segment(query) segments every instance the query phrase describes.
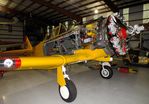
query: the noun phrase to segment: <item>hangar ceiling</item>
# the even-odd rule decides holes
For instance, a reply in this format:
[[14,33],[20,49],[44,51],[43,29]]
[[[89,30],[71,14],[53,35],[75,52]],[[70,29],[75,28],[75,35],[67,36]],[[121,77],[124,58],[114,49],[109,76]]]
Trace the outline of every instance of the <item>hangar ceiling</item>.
[[82,18],[85,17],[89,16],[94,15],[94,11],[96,10],[100,11],[97,13],[101,14],[111,11],[115,12],[120,10],[118,9],[126,8],[131,6],[143,4],[148,2],[148,0],[0,0],[0,16],[3,17],[11,18],[15,16],[16,17],[25,18],[29,16],[31,16],[35,17],[40,20],[42,20],[46,22],[61,22],[63,21],[72,19],[73,20],[81,21]]

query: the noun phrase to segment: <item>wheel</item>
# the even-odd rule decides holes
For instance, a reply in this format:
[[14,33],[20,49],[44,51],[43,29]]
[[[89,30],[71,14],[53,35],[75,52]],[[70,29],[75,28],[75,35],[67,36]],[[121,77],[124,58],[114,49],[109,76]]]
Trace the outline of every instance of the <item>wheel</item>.
[[100,76],[101,74],[102,78],[106,79],[110,79],[113,75],[113,71],[111,67],[106,65],[104,66],[103,67],[100,71]]
[[66,85],[64,86],[59,86],[59,93],[62,99],[67,102],[71,102],[74,101],[77,95],[77,92],[75,84],[70,80],[66,79]]

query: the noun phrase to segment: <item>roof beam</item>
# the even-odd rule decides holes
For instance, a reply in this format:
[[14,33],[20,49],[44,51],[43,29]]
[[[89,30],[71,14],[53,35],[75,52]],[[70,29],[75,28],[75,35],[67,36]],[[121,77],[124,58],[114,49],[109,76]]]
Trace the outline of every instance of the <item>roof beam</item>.
[[115,0],[112,2],[119,2],[124,0]]
[[[96,14],[92,13],[90,14],[84,15],[81,17],[86,17],[93,16]],[[102,13],[110,12],[112,10],[107,10],[105,11],[100,12],[97,14],[104,14]]]
[[68,17],[62,17],[60,18],[54,19],[54,21],[62,20],[67,18],[68,20]]
[[[130,7],[139,5],[149,3],[149,1],[147,0],[143,1],[142,0],[138,1],[135,2],[133,0],[132,2],[128,2],[121,4],[120,5],[119,9],[127,8]],[[122,5],[124,6],[121,6]]]
[[24,1],[25,3],[25,0],[21,0],[14,9],[18,8],[21,4],[23,4]]
[[[51,12],[49,12],[41,16],[44,16],[46,18],[52,17],[58,15],[58,13],[53,11]],[[53,12],[53,13],[52,14],[52,12]]]
[[53,21],[52,20],[53,24],[63,23],[61,22],[63,22],[67,20],[67,21],[72,19],[65,17],[61,17],[63,18],[59,18]]
[[[92,13],[94,11],[90,12],[92,11],[86,11],[88,12],[83,12],[81,13],[80,11],[79,15],[82,15]],[[108,8],[102,8],[97,10],[100,12],[101,11],[107,11],[108,9],[111,10]]]
[[81,19],[83,18],[79,16],[74,14],[75,13],[72,13],[60,7],[56,7],[56,5],[49,2],[44,1],[42,0],[43,1],[39,0],[31,0],[39,4],[46,6],[51,9],[53,9],[58,12],[66,16],[76,20],[79,21],[83,20]]
[[[5,6],[0,6],[0,12],[6,13],[11,14],[9,13],[14,14],[19,14],[20,17],[22,17],[23,21],[24,19],[29,17],[29,14],[21,12],[22,11],[18,11],[14,9],[9,8]],[[49,23],[49,21],[45,21],[45,20],[36,16],[36,17],[33,18],[36,20],[40,20],[42,22],[40,23],[47,24]]]
[[61,15],[60,14],[56,14],[58,13],[50,15],[47,17],[45,18],[50,18],[51,19],[57,16],[57,15]]
[[[36,8],[31,11],[32,13],[38,10],[44,6],[42,5],[40,5],[40,6]],[[52,0],[47,1],[50,2],[52,2]],[[47,10],[47,9],[46,8],[46,10]]]
[[[41,15],[47,18],[46,16],[49,16],[47,15],[52,16],[58,13],[53,11],[55,10],[52,9],[52,11],[45,13],[47,14]],[[48,15],[51,14],[53,15]]]
[[[105,5],[106,4],[101,4],[90,8],[86,8],[81,10],[78,10],[72,13],[75,13],[88,10],[94,8]],[[89,2],[77,7],[78,8],[84,7],[88,5],[96,3],[98,1],[93,1]],[[77,4],[84,1],[81,1],[83,0],[76,2],[75,2],[70,5],[64,7],[62,8],[66,8],[73,5]],[[75,10],[77,8],[75,7],[70,9],[68,10],[70,11]],[[54,14],[54,16],[55,16],[55,15]],[[50,17],[50,16],[49,15],[49,17]]]
[[[78,10],[72,13],[75,13],[75,14],[79,12],[86,11],[94,8],[96,8],[100,6],[103,6],[104,4],[101,4],[93,7],[87,8],[81,10]],[[54,15],[49,15],[48,17],[45,17],[50,19],[56,17],[57,14],[54,14]],[[50,18],[49,18],[50,17]]]
[[[47,17],[49,21],[50,20],[54,19],[55,21],[55,19],[63,17],[63,16],[60,15],[60,16],[57,14],[53,15],[53,16],[49,18],[49,16]],[[108,8],[102,8],[97,10],[100,11],[98,12],[103,11],[103,12],[106,11],[111,11],[107,9],[110,9]],[[93,13],[91,11],[88,11],[83,13],[79,12],[80,14],[78,15],[83,15]],[[94,15],[95,14],[93,14],[93,15]],[[58,16],[57,17],[57,15],[58,15]]]
[[83,9],[75,11],[74,13],[81,12],[88,10],[92,10],[91,9],[99,7],[104,5],[106,4],[102,4],[88,8]]
[[[92,1],[79,6],[76,7],[79,8],[87,6],[98,2],[97,0],[96,1]],[[68,10],[71,11],[77,8],[75,7]],[[100,1],[101,0],[99,0],[99,1]],[[65,7],[64,6],[64,8],[65,8]]]
[[55,5],[58,6],[70,0],[65,0],[63,1],[62,1]]
[[[74,2],[69,5],[62,7],[65,8],[78,4],[83,2],[83,0],[79,0],[81,1]],[[74,0],[74,1],[75,1],[76,0]]]
[[[25,2],[25,0],[21,0],[14,9],[16,9]],[[12,16],[12,17],[17,15],[17,13],[14,13]]]
[[116,3],[119,5],[117,6],[122,6],[125,5],[123,6],[130,4],[137,2],[139,1],[134,0],[132,1],[127,1],[120,3],[121,2]]
[[[38,15],[42,13],[43,12],[45,12],[50,9],[48,8],[45,9],[40,11],[40,12],[34,14]],[[49,2],[47,3],[53,2],[51,0],[46,2]],[[41,5],[41,7],[44,7],[44,5]],[[39,3],[38,2],[38,4],[39,4]],[[39,9],[40,9],[40,8],[39,7]]]
[[32,13],[38,10],[43,6],[41,5],[37,7],[30,12]]
[[55,15],[54,17],[48,18],[48,20],[55,20],[57,18],[65,17],[60,14],[58,15],[59,14]]
[[114,12],[118,12],[119,10],[115,4],[110,0],[104,0],[105,4]]
[[34,14],[38,15],[50,9],[48,8],[46,8],[42,10]]
[[32,3],[31,3],[23,9],[21,11],[23,12],[27,9],[31,7],[34,3],[33,1]]

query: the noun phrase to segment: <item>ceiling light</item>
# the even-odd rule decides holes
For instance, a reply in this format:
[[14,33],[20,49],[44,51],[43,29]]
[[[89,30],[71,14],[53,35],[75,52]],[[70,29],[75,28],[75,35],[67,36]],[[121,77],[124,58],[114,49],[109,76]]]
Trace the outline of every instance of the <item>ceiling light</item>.
[[96,14],[99,12],[97,9],[93,12]]
[[0,0],[0,5],[3,6],[7,5],[8,1],[9,0]]
[[6,100],[6,97],[4,96],[2,96],[2,100]]

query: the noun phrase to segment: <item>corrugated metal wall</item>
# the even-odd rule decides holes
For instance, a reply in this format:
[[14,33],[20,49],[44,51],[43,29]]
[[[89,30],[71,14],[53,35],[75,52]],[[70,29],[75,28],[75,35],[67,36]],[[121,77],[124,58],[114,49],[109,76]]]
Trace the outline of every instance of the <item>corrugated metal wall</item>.
[[[12,42],[19,43],[23,43],[23,23],[19,22],[18,23],[10,25],[4,25],[0,24],[0,41]],[[0,17],[0,22],[9,21],[11,20],[5,20],[1,18]]]

